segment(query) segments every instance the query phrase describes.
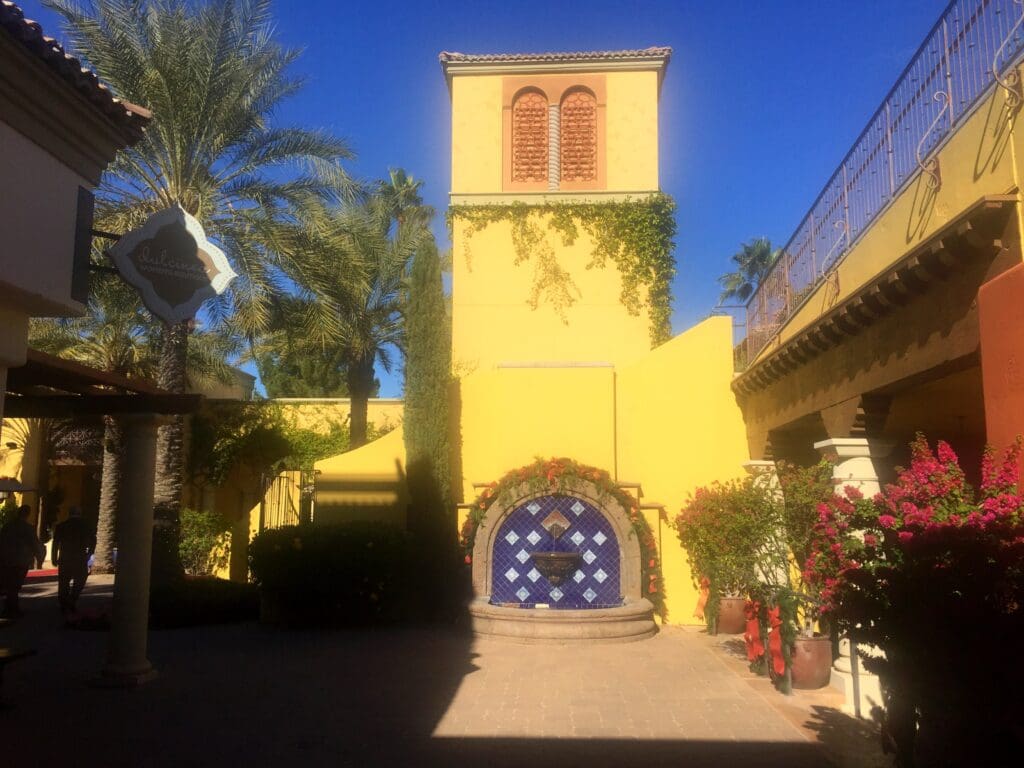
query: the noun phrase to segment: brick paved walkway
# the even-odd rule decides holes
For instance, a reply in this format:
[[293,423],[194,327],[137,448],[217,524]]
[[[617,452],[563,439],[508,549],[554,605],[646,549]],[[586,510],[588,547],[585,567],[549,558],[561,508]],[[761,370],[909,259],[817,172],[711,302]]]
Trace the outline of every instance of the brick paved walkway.
[[[162,677],[135,691],[105,691],[86,686],[102,661],[107,633],[62,630],[53,596],[44,589],[25,603],[32,614],[18,625],[0,630],[0,645],[32,644],[40,654],[9,669],[4,693],[14,706],[0,712],[0,765],[155,766],[407,766],[434,765],[525,766],[716,766],[828,766],[820,750],[712,650],[706,637],[671,627],[652,639],[633,644],[590,647],[509,644],[436,628],[354,632],[283,632],[248,624],[151,633],[151,655]],[[106,599],[109,590],[99,588],[89,598],[95,606]]]

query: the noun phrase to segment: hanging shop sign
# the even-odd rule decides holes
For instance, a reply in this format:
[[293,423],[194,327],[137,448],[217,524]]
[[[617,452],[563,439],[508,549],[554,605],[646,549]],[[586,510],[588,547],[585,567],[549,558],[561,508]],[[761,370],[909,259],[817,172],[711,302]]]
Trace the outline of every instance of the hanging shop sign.
[[124,280],[139,291],[144,304],[156,317],[168,323],[176,323],[193,318],[203,302],[223,293],[236,276],[222,250],[208,240],[200,223],[177,204],[151,215],[144,224],[121,237],[107,252]]

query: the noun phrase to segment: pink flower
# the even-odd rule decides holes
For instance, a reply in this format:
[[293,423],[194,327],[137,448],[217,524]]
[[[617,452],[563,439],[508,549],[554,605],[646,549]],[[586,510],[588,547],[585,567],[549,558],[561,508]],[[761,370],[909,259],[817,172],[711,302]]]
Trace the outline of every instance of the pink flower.
[[909,542],[913,537],[913,533],[906,531],[902,531],[898,533],[899,541],[903,543]]
[[864,534],[864,542],[866,546],[873,547],[877,546],[878,541],[876,536],[872,534]]
[[896,518],[891,515],[881,515],[878,519],[879,523],[882,527],[890,529],[896,527]]

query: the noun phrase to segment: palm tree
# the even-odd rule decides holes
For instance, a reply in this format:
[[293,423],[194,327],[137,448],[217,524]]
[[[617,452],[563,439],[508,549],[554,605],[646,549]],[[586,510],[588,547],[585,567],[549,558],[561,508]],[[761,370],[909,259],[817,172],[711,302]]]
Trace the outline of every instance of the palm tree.
[[[302,240],[310,258],[310,273],[317,288],[291,300],[289,325],[303,328],[301,344],[321,355],[336,350],[343,361],[350,404],[350,449],[366,444],[368,400],[376,390],[375,366],[379,364],[390,373],[396,351],[401,354],[404,343],[403,311],[407,295],[406,279],[411,258],[430,233],[428,227],[430,211],[422,206],[418,193],[421,182],[410,181],[401,171],[392,173],[392,180],[399,183],[381,182],[370,199],[361,203],[338,206],[307,205],[302,212],[293,239]],[[258,359],[272,353],[281,354],[296,342],[295,335],[279,332],[265,336],[261,347],[252,353]]]
[[[343,141],[322,132],[271,125],[271,118],[282,102],[299,90],[302,82],[288,73],[299,52],[282,46],[275,40],[269,0],[47,0],[43,2],[63,17],[63,31],[70,44],[122,98],[150,107],[155,117],[143,140],[117,156],[97,192],[98,219],[106,230],[124,233],[154,211],[177,203],[200,221],[210,237],[221,245],[239,276],[222,298],[206,305],[211,318],[251,337],[267,327],[273,298],[294,281],[310,285],[300,254],[291,248],[282,228],[291,211],[311,197],[354,197],[358,191],[339,163],[352,155]],[[170,535],[158,538],[154,551],[154,574],[157,578],[181,574],[176,545],[183,484],[183,417],[172,417],[158,432],[155,513],[160,529]],[[157,384],[171,392],[183,392],[189,323],[165,327]]]
[[[52,320],[33,320],[30,326],[29,344],[34,348],[127,377],[151,377],[156,371],[160,353],[160,327],[143,308],[134,289],[115,277],[93,277],[87,314],[81,317]],[[120,419],[106,415],[103,419],[102,470],[94,570],[101,573],[113,572],[113,550],[116,545],[115,525],[120,505],[120,494],[123,478],[123,433]],[[211,332],[199,332],[189,347],[187,365],[190,382],[194,385],[212,380],[231,381],[231,370],[224,360],[230,352],[230,340]]]
[[778,259],[780,255],[780,249],[772,249],[770,239],[760,236],[742,245],[740,250],[731,257],[737,269],[720,277],[719,282],[723,288],[719,300],[719,304],[733,299],[745,304]]

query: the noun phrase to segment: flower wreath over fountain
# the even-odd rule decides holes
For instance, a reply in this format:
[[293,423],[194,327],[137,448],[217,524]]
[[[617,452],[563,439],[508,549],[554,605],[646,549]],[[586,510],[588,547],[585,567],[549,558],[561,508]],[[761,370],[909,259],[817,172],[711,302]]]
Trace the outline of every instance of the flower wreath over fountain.
[[580,463],[568,458],[536,459],[533,463],[508,472],[498,480],[487,485],[474,501],[460,533],[466,564],[471,564],[477,531],[493,505],[499,501],[508,503],[526,494],[547,492],[554,495],[574,496],[574,485],[581,481],[590,484],[602,497],[614,499],[628,514],[633,532],[637,537],[641,552],[641,584],[646,584],[644,591],[660,617],[665,618],[666,612],[660,561],[656,541],[650,527],[639,510],[637,500],[618,486],[607,471]]

